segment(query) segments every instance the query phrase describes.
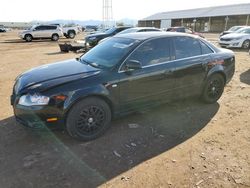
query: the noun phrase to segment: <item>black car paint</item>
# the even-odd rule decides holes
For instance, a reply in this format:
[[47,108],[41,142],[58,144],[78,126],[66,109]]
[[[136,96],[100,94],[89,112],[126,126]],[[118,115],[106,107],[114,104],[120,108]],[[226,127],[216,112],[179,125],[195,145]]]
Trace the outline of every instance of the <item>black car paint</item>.
[[[58,123],[64,123],[68,112],[72,106],[80,100],[89,96],[98,96],[107,102],[111,109],[114,117],[118,117],[123,114],[126,114],[138,109],[175,99],[181,97],[186,97],[190,95],[200,94],[203,88],[205,82],[209,76],[215,73],[222,74],[226,82],[230,81],[234,72],[234,54],[228,50],[220,50],[212,46],[208,43],[207,45],[214,49],[215,53],[194,57],[177,60],[174,59],[175,55],[174,49],[171,50],[171,56],[173,59],[166,63],[158,64],[129,72],[123,71],[121,68],[126,60],[111,69],[99,69],[83,63],[78,60],[71,60],[36,68],[21,75],[17,79],[18,88],[14,86],[12,100],[15,115],[21,123],[32,127],[37,122],[41,121],[46,123],[46,118],[58,116]],[[52,97],[48,106],[41,106],[25,107],[18,104],[18,100],[23,94],[38,92],[43,95]],[[159,37],[188,36],[184,34],[151,34],[146,34],[150,37],[141,37],[140,45],[145,41]],[[58,94],[67,96],[66,101],[57,101],[52,98]],[[214,62],[225,59],[225,64],[208,64]],[[142,36],[145,34],[140,34],[137,36]],[[129,34],[127,36],[134,36]],[[206,43],[206,41],[199,39]]]

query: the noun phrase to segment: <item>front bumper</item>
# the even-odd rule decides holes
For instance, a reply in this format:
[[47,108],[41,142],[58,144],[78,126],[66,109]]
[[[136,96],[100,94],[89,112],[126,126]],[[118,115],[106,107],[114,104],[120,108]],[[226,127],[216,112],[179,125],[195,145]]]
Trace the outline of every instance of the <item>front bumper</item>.
[[21,34],[18,35],[20,39],[24,39],[24,36]]
[[93,47],[98,44],[98,40],[97,39],[93,40],[85,39],[85,44],[88,46]]
[[[58,109],[54,107],[46,106],[30,106],[28,107],[17,104],[13,106],[14,112],[15,117],[17,121],[26,127],[28,127],[34,129],[43,129],[49,127],[50,127],[59,128],[57,127],[63,128],[64,126],[64,120],[62,112]],[[53,118],[55,120],[53,121],[48,121]]]
[[242,46],[242,41],[238,40],[225,41],[219,40],[219,44],[221,47],[232,48],[241,48]]

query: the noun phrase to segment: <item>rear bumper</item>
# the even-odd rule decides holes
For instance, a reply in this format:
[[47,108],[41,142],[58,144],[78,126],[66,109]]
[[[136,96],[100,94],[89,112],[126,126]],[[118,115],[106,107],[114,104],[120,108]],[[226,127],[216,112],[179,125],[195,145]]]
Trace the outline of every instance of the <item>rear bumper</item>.
[[235,72],[235,63],[231,64],[225,71],[226,77],[226,84],[230,82],[232,79]]

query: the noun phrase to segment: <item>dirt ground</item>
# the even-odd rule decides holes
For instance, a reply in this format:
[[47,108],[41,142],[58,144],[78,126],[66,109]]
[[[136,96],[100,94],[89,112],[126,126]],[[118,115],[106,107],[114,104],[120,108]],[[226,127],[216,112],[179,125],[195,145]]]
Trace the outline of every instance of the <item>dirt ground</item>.
[[[196,99],[190,99],[154,108],[149,111],[137,113],[112,122],[112,126],[102,137],[90,142],[80,142],[73,139],[63,131],[32,131],[24,128],[14,121],[10,98],[15,77],[26,70],[42,64],[52,63],[61,60],[78,57],[82,54],[68,53],[60,53],[58,42],[52,42],[50,40],[27,43],[18,39],[16,30],[8,33],[0,33],[0,132],[0,188],[35,188],[40,187],[45,188],[70,187],[74,188],[93,187],[164,187],[224,187],[228,188],[235,187],[250,187],[250,57],[246,51],[235,50],[236,58],[236,71],[232,81],[226,86],[223,96],[217,103],[209,105],[201,103]],[[206,34],[206,39],[216,42],[218,35],[214,34]],[[59,41],[64,43],[68,39],[63,39]],[[78,39],[84,38],[81,34]]]

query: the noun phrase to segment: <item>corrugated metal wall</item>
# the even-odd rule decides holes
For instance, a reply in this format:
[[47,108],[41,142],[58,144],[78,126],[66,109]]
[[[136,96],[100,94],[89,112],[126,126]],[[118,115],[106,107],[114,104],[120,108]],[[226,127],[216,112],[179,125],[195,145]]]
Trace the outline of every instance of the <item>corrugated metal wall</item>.
[[[224,31],[224,30],[236,25],[250,25],[250,16],[248,15],[237,15],[233,16],[223,16],[215,17],[207,18],[209,17],[201,18],[172,19],[172,23],[171,25],[172,27],[177,26],[182,26],[189,27],[199,32],[220,32]],[[160,28],[161,24],[161,20],[141,20],[138,22],[138,26],[145,27],[155,27]]]

